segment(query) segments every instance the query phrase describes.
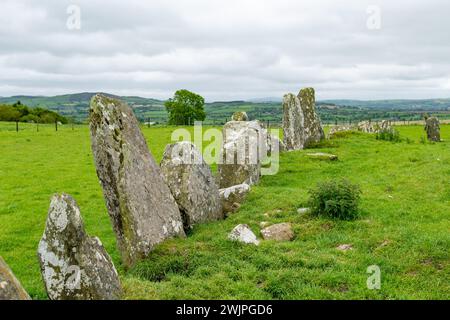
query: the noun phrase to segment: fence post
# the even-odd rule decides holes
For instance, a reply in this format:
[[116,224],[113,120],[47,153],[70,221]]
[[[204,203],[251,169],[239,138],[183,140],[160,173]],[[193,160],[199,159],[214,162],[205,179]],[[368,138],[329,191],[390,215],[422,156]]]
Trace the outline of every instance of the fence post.
[[58,131],[58,123],[56,119],[55,122],[55,131]]
[[19,121],[16,120],[16,132],[19,132]]
[[36,127],[38,133],[39,131],[39,122],[36,122]]

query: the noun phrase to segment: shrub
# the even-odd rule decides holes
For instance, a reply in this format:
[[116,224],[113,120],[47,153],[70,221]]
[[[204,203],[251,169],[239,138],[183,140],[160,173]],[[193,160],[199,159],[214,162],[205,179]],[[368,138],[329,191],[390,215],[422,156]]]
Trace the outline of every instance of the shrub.
[[312,214],[345,220],[351,220],[357,218],[359,214],[358,206],[359,206],[361,191],[359,186],[352,183],[345,179],[340,180],[332,180],[318,183],[317,186],[309,191],[310,197],[309,204]]
[[376,134],[376,139],[378,140],[382,140],[394,142],[401,142],[401,140],[400,135],[398,131],[394,129],[390,129],[392,130],[383,130]]

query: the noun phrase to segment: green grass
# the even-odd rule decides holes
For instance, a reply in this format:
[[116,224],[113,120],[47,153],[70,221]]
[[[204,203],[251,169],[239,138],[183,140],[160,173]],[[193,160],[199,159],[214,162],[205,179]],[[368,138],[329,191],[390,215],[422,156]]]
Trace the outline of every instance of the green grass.
[[[303,151],[284,153],[281,157],[280,171],[276,176],[264,176],[259,185],[255,186],[240,210],[225,220],[196,226],[186,239],[172,239],[159,246],[146,261],[127,271],[122,268],[93,162],[87,126],[77,126],[74,131],[67,125],[55,132],[53,126],[41,126],[37,133],[35,126],[23,124],[20,132],[16,134],[14,124],[0,122],[0,253],[34,299],[46,299],[36,256],[37,244],[43,232],[50,198],[53,193],[65,192],[74,196],[80,206],[88,232],[101,239],[119,271],[125,290],[125,299],[440,299],[447,299],[450,294],[449,250],[450,246],[450,126],[443,125],[441,129],[444,142],[432,144],[419,142],[424,133],[420,126],[398,127],[401,137],[412,140],[398,143],[377,140],[372,135],[354,134],[324,144],[316,150],[337,154],[340,161],[326,162],[308,159]],[[308,202],[308,189],[325,179],[346,177],[362,188],[361,217],[354,221],[342,221],[297,214],[295,210]],[[281,243],[263,241],[258,248],[228,241],[227,235],[238,223],[247,223],[259,237],[260,221],[292,222],[296,237],[293,242]],[[159,161],[174,127],[142,128],[154,157]],[[381,290],[368,290],[366,268],[371,265],[380,265],[382,279]],[[353,250],[343,252],[336,249],[339,244],[353,244]]]

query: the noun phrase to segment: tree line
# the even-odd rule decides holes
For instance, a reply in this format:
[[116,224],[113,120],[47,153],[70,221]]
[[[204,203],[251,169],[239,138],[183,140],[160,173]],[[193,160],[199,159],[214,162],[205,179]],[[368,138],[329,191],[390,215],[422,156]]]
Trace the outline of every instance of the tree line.
[[0,105],[0,121],[28,122],[37,123],[52,123],[59,122],[63,124],[68,124],[68,119],[53,111],[38,107],[34,108],[31,108],[25,105],[24,105],[19,101],[11,105]]

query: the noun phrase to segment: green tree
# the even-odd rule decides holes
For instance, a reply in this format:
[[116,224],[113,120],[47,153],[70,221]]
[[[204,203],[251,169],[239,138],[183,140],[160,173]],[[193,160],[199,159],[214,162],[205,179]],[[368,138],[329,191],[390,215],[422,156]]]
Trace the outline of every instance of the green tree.
[[1,105],[0,108],[0,121],[19,121],[21,114],[17,109],[12,106],[6,105]]
[[206,114],[204,110],[204,98],[197,94],[184,89],[176,91],[173,98],[165,102],[165,107],[169,114],[169,124],[180,125],[192,125],[196,121],[202,121],[206,118]]

